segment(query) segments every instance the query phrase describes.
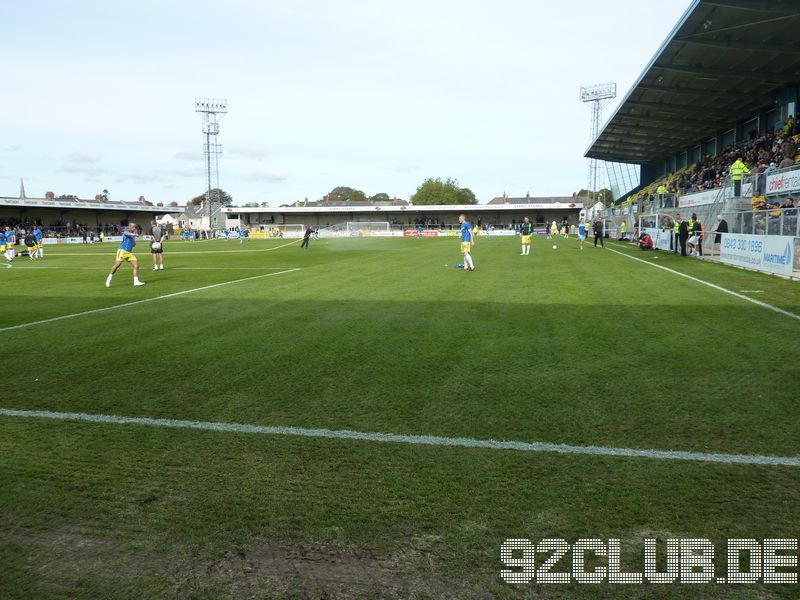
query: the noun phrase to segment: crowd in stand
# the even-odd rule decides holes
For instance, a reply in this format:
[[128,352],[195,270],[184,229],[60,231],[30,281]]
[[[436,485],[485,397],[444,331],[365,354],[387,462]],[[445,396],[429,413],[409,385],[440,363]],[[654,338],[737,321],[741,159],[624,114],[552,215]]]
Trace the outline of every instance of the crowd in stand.
[[768,175],[775,171],[791,167],[800,162],[800,125],[795,124],[793,116],[789,116],[783,126],[776,131],[760,134],[756,131],[752,131],[747,140],[730,145],[714,157],[706,156],[690,167],[668,175],[646,189],[630,197],[630,202],[651,201],[658,195],[668,194],[677,196],[721,187],[730,173],[731,166],[739,159],[747,166],[751,175],[759,175],[756,181],[757,189],[753,191],[763,195],[765,191],[766,178],[760,175]]

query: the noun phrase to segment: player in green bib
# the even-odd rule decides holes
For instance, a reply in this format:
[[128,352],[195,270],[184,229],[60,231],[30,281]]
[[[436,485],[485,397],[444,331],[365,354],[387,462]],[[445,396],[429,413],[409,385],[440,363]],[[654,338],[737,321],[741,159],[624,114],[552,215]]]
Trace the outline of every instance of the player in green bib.
[[531,237],[533,233],[533,225],[529,222],[529,218],[526,216],[520,228],[520,232],[522,248],[521,255],[529,255],[530,251],[531,241]]

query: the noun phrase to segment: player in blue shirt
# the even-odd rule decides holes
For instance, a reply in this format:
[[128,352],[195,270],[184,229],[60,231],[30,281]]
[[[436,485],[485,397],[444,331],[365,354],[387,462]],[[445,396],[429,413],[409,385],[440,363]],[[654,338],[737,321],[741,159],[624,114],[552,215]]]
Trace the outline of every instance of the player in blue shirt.
[[464,258],[464,270],[474,271],[475,269],[471,254],[471,250],[474,245],[474,240],[471,223],[467,221],[464,214],[460,214],[458,218],[461,228],[460,238],[461,244],[460,248]]
[[16,236],[14,230],[9,226],[5,226],[5,230],[2,234],[3,239],[1,240],[4,245],[4,255],[9,262],[13,261],[14,257],[14,247],[16,244]]
[[134,286],[141,286],[145,284],[138,279],[139,267],[137,257],[131,253],[136,244],[137,229],[135,223],[130,223],[128,227],[122,230],[122,240],[116,253],[116,261],[110,272],[105,283],[106,287],[110,287],[113,276],[123,261],[131,263],[133,271]]
[[584,243],[586,239],[587,235],[587,230],[585,220],[581,217],[578,227],[578,237],[581,251],[584,247]]
[[36,226],[32,232],[34,237],[36,241],[36,248],[34,252],[34,257],[43,258],[43,242],[42,244],[43,233],[40,227]]

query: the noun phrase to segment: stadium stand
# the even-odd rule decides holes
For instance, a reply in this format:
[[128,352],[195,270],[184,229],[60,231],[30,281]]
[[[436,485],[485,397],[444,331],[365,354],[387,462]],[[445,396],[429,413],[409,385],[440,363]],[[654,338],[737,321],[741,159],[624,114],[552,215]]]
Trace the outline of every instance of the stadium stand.
[[800,83],[800,52],[796,43],[800,22],[800,1],[757,2],[752,0],[694,0],[584,155],[606,161],[641,165],[640,187],[617,199],[614,206],[602,211],[612,232],[623,220],[631,228],[637,227],[644,216],[648,223],[669,227],[668,215],[697,213],[700,222],[711,224],[722,214],[732,224],[731,233],[797,236],[797,210],[788,197],[800,195],[800,132],[795,121]]
[[121,227],[132,221],[146,223],[154,217],[175,210],[154,205],[143,197],[135,201],[111,201],[98,194],[93,199],[84,199],[70,195],[57,196],[52,192],[47,192],[44,197],[28,197],[21,183],[19,196],[0,196],[0,227],[8,225],[18,231],[30,230],[35,225],[42,227],[46,238],[77,238],[87,234],[97,236],[102,232],[105,236],[116,235]]

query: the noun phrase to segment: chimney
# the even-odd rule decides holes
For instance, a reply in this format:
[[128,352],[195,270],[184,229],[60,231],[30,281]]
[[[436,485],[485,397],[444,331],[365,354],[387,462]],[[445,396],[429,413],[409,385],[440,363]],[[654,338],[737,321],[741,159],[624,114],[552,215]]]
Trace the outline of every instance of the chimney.
[[50,191],[47,191],[45,195],[45,199],[49,200],[53,200],[54,198],[54,193]]

